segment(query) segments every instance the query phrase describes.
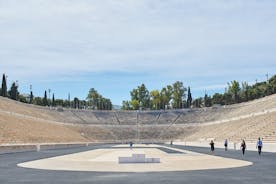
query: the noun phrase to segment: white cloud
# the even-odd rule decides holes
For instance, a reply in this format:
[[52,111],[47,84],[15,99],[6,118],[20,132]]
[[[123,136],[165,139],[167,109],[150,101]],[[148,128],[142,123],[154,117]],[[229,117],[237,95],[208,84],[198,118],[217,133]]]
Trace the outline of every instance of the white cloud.
[[266,61],[268,65],[272,65],[275,58],[274,53],[256,50],[252,52],[248,47],[275,47],[276,37],[276,14],[274,10],[276,2],[244,1],[214,1],[174,0],[170,1],[158,0],[124,0],[120,1],[108,0],[95,0],[91,1],[85,0],[76,1],[62,0],[29,0],[25,1],[17,0],[0,0],[0,70],[20,78],[28,78],[33,77],[40,79],[50,75],[61,76],[83,72],[108,72],[112,71],[129,72],[150,72],[160,75],[164,74],[173,77],[180,77],[184,74],[191,76],[221,75],[235,73],[237,68],[233,65],[229,67],[229,62],[237,62],[259,66],[259,64],[252,64],[251,60],[266,54]]

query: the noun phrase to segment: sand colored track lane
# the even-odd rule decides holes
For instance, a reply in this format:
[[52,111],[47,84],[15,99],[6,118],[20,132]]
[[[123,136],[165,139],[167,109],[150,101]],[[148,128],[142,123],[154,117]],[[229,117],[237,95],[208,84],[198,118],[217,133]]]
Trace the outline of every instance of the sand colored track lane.
[[[78,153],[44,159],[27,162],[18,164],[19,167],[48,170],[80,171],[112,172],[151,172],[174,171],[202,170],[213,169],[219,169],[240,167],[252,165],[251,162],[208,155],[166,147],[165,148],[178,151],[183,153],[167,153],[158,149],[158,145],[145,146],[141,145],[141,147],[136,147],[132,149],[121,147],[116,147],[104,149],[99,149]],[[161,163],[133,164],[118,164],[118,156],[130,156],[134,153],[139,153],[146,154],[146,157],[157,157],[161,159]]]

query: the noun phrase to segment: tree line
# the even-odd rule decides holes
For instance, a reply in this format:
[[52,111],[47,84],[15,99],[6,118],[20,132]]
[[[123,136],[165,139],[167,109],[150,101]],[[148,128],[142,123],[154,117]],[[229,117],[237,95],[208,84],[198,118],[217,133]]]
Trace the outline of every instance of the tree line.
[[276,93],[276,74],[266,81],[260,82],[250,85],[246,82],[239,82],[235,80],[230,82],[224,93],[216,93],[211,96],[206,93],[204,97],[200,97],[193,100],[190,87],[184,87],[182,82],[178,81],[171,85],[168,85],[160,90],[154,90],[150,91],[146,88],[145,83],[132,90],[130,93],[131,100],[122,102],[122,110],[141,110],[145,109],[160,110],[170,109],[193,108],[210,107],[214,105],[229,105],[244,102],[250,101],[256,99]]
[[[210,107],[214,105],[229,105],[249,101],[270,95],[276,93],[276,74],[266,81],[258,82],[254,84],[250,85],[246,82],[239,82],[235,80],[228,83],[228,85],[224,93],[216,93],[212,96],[207,94],[203,97],[193,99],[190,86],[185,87],[181,81],[177,81],[170,85],[165,86],[159,90],[155,90],[149,91],[144,83],[130,91],[130,98],[132,99],[122,102],[122,110],[144,110],[148,109],[157,110],[173,109],[192,108]],[[0,95],[15,100],[22,102],[36,105],[57,107],[58,106],[67,108],[101,110],[112,110],[113,106],[111,100],[102,96],[96,89],[92,88],[89,91],[85,100],[81,100],[76,97],[71,100],[69,94],[67,99],[55,99],[54,92],[50,98],[48,94],[46,89],[43,97],[38,96],[34,96],[32,90],[28,95],[20,94],[18,90],[18,82],[12,82],[11,86],[8,91],[7,84],[7,78],[5,74],[3,74],[2,81],[2,85],[0,89]]]
[[[138,110],[149,109],[158,110],[163,109],[163,110],[171,108],[178,109],[183,108],[187,108],[191,107],[192,101],[192,97],[190,87],[186,88],[185,86],[184,88],[183,82],[178,81],[170,85],[168,85],[160,90],[154,90],[150,91],[146,88],[145,84],[142,84],[130,92],[131,100],[122,102],[122,109],[125,110]],[[185,93],[188,92],[188,94]]]
[[274,94],[276,93],[276,75],[274,75],[266,81],[258,82],[254,84],[250,85],[246,82],[241,82],[241,83],[235,80],[228,83],[228,87],[226,88],[224,93],[220,94],[221,93],[215,93],[214,95],[210,96],[206,94],[202,99],[202,97],[198,98],[193,101],[193,106],[196,107],[208,107],[212,106],[216,104],[223,105],[229,105],[238,103],[245,102],[257,99]]
[[2,85],[0,89],[0,95],[20,102],[32,104],[42,106],[61,107],[79,109],[107,110],[111,110],[112,108],[112,103],[110,99],[106,98],[105,98],[100,94],[93,88],[90,89],[87,96],[86,100],[81,100],[75,96],[73,100],[70,99],[70,94],[68,95],[68,99],[55,99],[55,94],[53,93],[51,97],[47,97],[50,95],[50,91],[47,95],[47,90],[45,90],[44,95],[43,97],[38,96],[34,96],[32,91],[30,91],[30,94],[20,94],[18,90],[19,86],[17,80],[16,82],[12,82],[12,84],[9,90],[8,91],[7,84],[7,78],[5,74],[3,74],[2,81]]

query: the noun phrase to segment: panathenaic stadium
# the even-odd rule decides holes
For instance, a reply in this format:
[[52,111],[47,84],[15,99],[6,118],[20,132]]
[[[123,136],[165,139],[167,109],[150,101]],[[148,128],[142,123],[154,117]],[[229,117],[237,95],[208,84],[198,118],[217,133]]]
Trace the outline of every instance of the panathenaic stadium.
[[207,108],[158,111],[102,111],[80,110],[67,109],[59,110],[37,106],[19,103],[5,98],[0,98],[1,133],[0,138],[0,143],[12,143],[16,144],[25,143],[47,143],[80,142],[95,142],[124,143],[130,141],[138,143],[162,143],[171,141],[176,142],[203,142],[212,139],[216,141],[222,141],[227,138],[232,142],[238,142],[242,139],[249,141],[255,141],[258,137],[262,137],[265,142],[276,142],[276,95],[272,95],[261,99],[235,105],[211,107]]
[[[227,106],[218,106],[207,108],[198,108],[176,110],[144,111],[130,111],[114,110],[110,111],[82,110],[42,107],[25,104],[0,97],[0,179],[0,183],[134,183],[183,183],[187,182],[200,183],[204,181],[215,183],[231,183],[235,182],[248,183],[275,183],[275,174],[272,173],[276,167],[274,163],[276,158],[275,152],[276,148],[276,94],[253,101]],[[258,137],[263,138],[263,156],[258,156],[256,149],[256,142]],[[241,156],[240,143],[243,138],[247,144],[247,150],[245,156]],[[212,139],[215,143],[215,152],[210,152],[209,143]],[[224,150],[223,143],[226,138],[229,142],[228,151]],[[120,159],[127,160],[127,163],[120,163]],[[129,146],[130,141],[134,143],[133,147]]]

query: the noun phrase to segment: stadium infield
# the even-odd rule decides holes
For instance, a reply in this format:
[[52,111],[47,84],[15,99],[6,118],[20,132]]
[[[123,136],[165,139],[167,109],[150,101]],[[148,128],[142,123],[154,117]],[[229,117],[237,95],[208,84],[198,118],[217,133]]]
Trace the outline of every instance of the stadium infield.
[[[152,144],[153,145],[145,145],[135,145],[132,149],[124,145],[120,145],[112,147],[93,150],[72,154],[44,159],[37,160],[18,164],[18,166],[28,168],[50,170],[77,171],[85,171],[108,172],[153,172],[176,171],[202,170],[215,169],[220,169],[240,167],[252,165],[252,162],[245,161],[204,154],[197,153],[169,147]],[[140,163],[118,164],[118,157],[129,157],[133,154],[143,154],[147,157],[160,159],[161,163]]]
[[[215,149],[215,156],[211,155],[208,148],[179,146],[165,146],[169,149],[177,149],[186,153],[181,156],[187,156],[192,153],[200,155],[204,155],[208,158],[215,157],[254,163],[252,165],[240,167],[223,168],[200,170],[169,171],[155,172],[114,172],[110,171],[106,172],[84,171],[75,171],[53,170],[35,169],[18,167],[17,164],[37,160],[59,157],[64,157],[64,155],[76,154],[100,150],[111,150],[115,149],[119,150],[123,147],[112,145],[98,145],[92,146],[66,149],[44,150],[37,152],[30,151],[30,152],[3,154],[0,155],[0,183],[67,183],[110,183],[114,184],[125,183],[207,183],[232,183],[236,182],[243,183],[275,183],[276,178],[275,173],[276,166],[274,162],[276,158],[276,153],[264,153],[261,159],[260,159],[255,151],[247,151],[245,156],[243,157],[239,151],[230,150],[226,152],[222,149]],[[202,165],[206,165],[208,163],[203,161]],[[157,152],[163,152],[165,151],[159,150]],[[161,153],[164,154],[171,154],[169,153]],[[72,168],[74,164],[72,163]]]

